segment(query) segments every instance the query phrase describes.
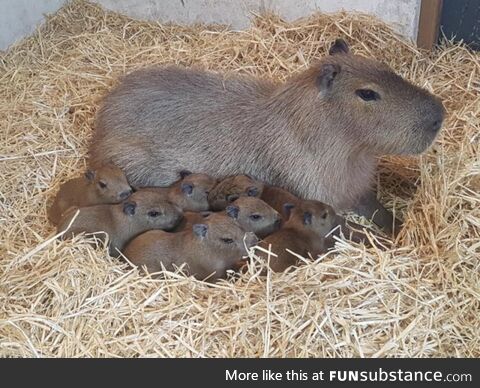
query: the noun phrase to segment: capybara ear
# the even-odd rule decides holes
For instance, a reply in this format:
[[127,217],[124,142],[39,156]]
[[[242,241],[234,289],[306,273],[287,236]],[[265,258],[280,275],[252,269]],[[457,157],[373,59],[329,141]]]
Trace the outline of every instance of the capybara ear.
[[123,212],[128,215],[132,217],[135,213],[136,207],[136,203],[132,201],[127,201],[129,202],[125,202],[123,206]]
[[184,177],[188,176],[192,174],[192,172],[188,170],[181,170],[179,174],[180,174],[181,179],[186,178]]
[[205,224],[194,224],[192,228],[193,231],[196,236],[202,239],[206,236],[208,228],[209,227]]
[[247,188],[247,196],[251,197],[255,197],[258,196],[259,192],[258,188],[254,186]]
[[94,170],[92,170],[88,169],[85,173],[85,178],[90,181],[93,181],[95,179],[95,175],[96,175]]
[[230,194],[228,195],[227,195],[226,199],[228,203],[230,203],[238,199],[239,197],[239,195],[237,194]]
[[304,212],[303,217],[303,221],[304,225],[311,225],[312,221],[312,213],[308,212]]
[[335,41],[332,45],[329,50],[329,55],[344,54],[348,54],[350,50],[348,45],[343,39],[339,38],[335,40]]
[[294,204],[290,203],[286,203],[283,205],[283,209],[287,217],[287,219],[290,215],[291,211],[295,206]]
[[234,219],[237,219],[238,217],[239,211],[239,207],[235,205],[229,205],[228,207],[227,205],[226,211],[227,215]]
[[324,63],[321,67],[318,75],[316,81],[317,85],[321,92],[325,93],[329,91],[332,87],[334,80],[340,72],[342,70],[338,64]]
[[191,195],[193,191],[193,185],[188,183],[182,183],[181,185],[181,189],[183,193],[187,195]]

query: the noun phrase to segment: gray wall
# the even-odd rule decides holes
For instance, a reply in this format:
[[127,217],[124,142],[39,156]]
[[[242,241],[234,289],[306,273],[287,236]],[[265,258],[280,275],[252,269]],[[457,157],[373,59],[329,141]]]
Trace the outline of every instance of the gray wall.
[[250,11],[259,12],[267,9],[275,11],[288,20],[293,20],[310,14],[315,11],[330,12],[344,10],[354,10],[374,14],[393,26],[401,33],[412,40],[416,40],[420,6],[420,0],[149,0],[145,1],[139,0],[95,0],[105,7],[141,19],[148,19],[165,21],[170,20],[181,23],[204,22],[217,22],[228,24],[237,29],[245,29],[249,23]]
[[10,45],[20,39],[31,34],[35,29],[44,19],[43,14],[55,12],[66,0],[0,0],[0,50],[4,50]]
[[[392,24],[397,30],[408,38],[415,40],[417,35],[420,6],[421,0],[92,0],[107,8],[140,19],[146,19],[164,21],[172,21],[185,24],[195,22],[217,22],[230,25],[236,29],[242,29],[248,26],[251,12],[261,12],[265,10],[273,10],[289,20],[293,20],[310,14],[315,11],[330,12],[338,11],[342,9],[360,11],[376,15],[388,23]],[[0,0],[0,49],[4,49],[19,39],[32,33],[37,25],[42,22],[44,13],[54,12],[67,0]]]

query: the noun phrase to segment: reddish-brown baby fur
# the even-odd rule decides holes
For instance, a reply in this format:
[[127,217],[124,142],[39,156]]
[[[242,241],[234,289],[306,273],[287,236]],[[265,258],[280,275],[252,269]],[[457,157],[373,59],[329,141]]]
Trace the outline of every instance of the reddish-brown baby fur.
[[[289,218],[278,232],[276,232],[266,238],[260,245],[267,250],[271,245],[271,250],[277,257],[271,255],[269,264],[271,269],[276,272],[281,272],[297,263],[297,257],[288,252],[287,249],[303,257],[308,257],[309,252],[313,257],[326,251],[325,238],[326,234],[335,226],[336,217],[335,213],[331,207],[320,202],[316,201],[302,201],[291,209]],[[257,252],[258,256],[267,260],[268,254],[259,250]]]
[[209,203],[212,210],[217,211],[225,209],[230,203],[241,197],[260,197],[264,188],[264,184],[261,182],[254,179],[247,175],[236,175],[222,179],[210,192],[208,198]]
[[[58,232],[67,231],[61,238],[68,238],[83,232],[90,234],[104,232],[109,236],[110,255],[118,255],[117,249],[121,251],[129,240],[143,232],[153,229],[162,229],[169,230],[173,228],[179,223],[182,216],[181,210],[175,205],[167,201],[163,197],[154,192],[141,190],[136,192],[124,203],[108,205],[98,205],[81,208],[71,208],[63,216],[58,226]],[[78,209],[79,213],[68,230],[67,229]]]
[[72,179],[61,185],[60,189],[56,195],[52,204],[48,211],[48,217],[51,222],[56,225],[60,220],[63,213],[70,207],[83,207],[101,204],[110,204],[119,203],[131,196],[132,190],[122,170],[112,165],[105,165],[94,171],[89,169],[83,176]]
[[247,253],[245,247],[249,248],[255,245],[258,240],[253,233],[244,231],[233,219],[224,214],[213,213],[201,223],[193,225],[191,229],[176,233],[170,233],[159,231],[150,231],[140,235],[129,243],[123,254],[134,264],[141,267],[145,266],[148,273],[161,272],[162,266],[171,271],[185,264],[184,272],[194,276],[198,279],[212,281],[225,277],[227,270],[236,268],[238,264]]
[[185,212],[197,212],[209,210],[209,205],[208,198],[209,192],[213,189],[217,182],[217,180],[208,175],[199,173],[193,174],[183,174],[182,178],[169,187],[145,187],[145,189],[161,193],[167,199],[181,208]]
[[226,207],[225,211],[230,217],[234,218],[245,231],[249,231],[255,233],[259,238],[263,238],[271,234],[280,228],[282,217],[278,212],[262,200],[258,198],[246,196],[248,197],[241,197]]

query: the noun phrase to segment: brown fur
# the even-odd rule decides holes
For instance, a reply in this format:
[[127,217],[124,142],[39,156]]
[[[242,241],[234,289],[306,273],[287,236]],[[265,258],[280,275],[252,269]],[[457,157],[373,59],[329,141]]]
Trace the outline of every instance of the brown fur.
[[265,184],[262,194],[260,198],[273,208],[279,212],[284,218],[284,219],[288,218],[285,212],[284,204],[289,203],[295,205],[299,203],[300,199],[296,196],[286,190],[276,186],[266,185]]
[[254,197],[260,197],[264,188],[264,184],[261,182],[254,179],[247,175],[236,175],[234,176],[226,177],[217,184],[209,194],[208,199],[211,209],[215,211],[223,210],[232,202],[241,197],[253,196]]
[[[258,240],[252,232],[247,233],[231,218],[224,214],[212,213],[203,223],[194,225],[191,229],[176,233],[170,233],[159,231],[149,231],[132,240],[125,250],[124,254],[132,263],[138,266],[145,266],[149,273],[162,271],[162,265],[168,270],[172,271],[186,263],[185,272],[199,279],[213,281],[226,276],[226,271],[237,267],[238,263],[246,253],[245,244],[250,247],[256,244]],[[206,234],[202,236],[195,232],[196,227],[206,228]],[[233,243],[226,243],[220,239],[232,239]]]
[[[264,182],[282,187],[302,198],[319,200],[339,210],[350,208],[371,188],[379,155],[388,154],[417,154],[423,152],[436,138],[444,117],[444,109],[440,101],[427,91],[411,84],[396,74],[387,66],[375,60],[351,54],[345,43],[336,42],[328,56],[281,84],[249,77],[215,75],[209,72],[173,67],[142,69],[127,76],[104,99],[95,124],[96,129],[90,149],[92,165],[109,161],[125,169],[128,178],[136,184],[169,186],[175,179],[178,168],[195,169],[219,178],[244,173]],[[361,95],[361,90],[372,90],[379,98],[367,102]]]
[[[309,252],[314,257],[326,251],[325,236],[335,225],[336,217],[335,213],[331,207],[320,202],[316,201],[302,201],[290,211],[291,213],[289,219],[279,231],[267,237],[260,245],[267,250],[271,245],[271,251],[278,256],[271,255],[269,264],[271,269],[276,272],[283,271],[297,263],[297,257],[286,251],[286,248],[304,257],[308,257]],[[258,256],[266,260],[269,255],[261,251],[257,251]],[[305,217],[309,214],[310,222],[306,222]]]
[[[126,243],[139,234],[152,229],[162,229],[169,230],[175,227],[182,217],[182,212],[176,205],[164,200],[163,196],[153,192],[141,190],[136,192],[124,203],[109,205],[98,205],[81,208],[79,214],[68,231],[61,238],[68,238],[83,232],[88,233],[105,232],[109,237],[110,255],[118,255],[117,249],[122,250]],[[78,209],[72,208],[64,214],[58,227],[58,232],[66,230],[73,217]]]
[[228,215],[235,219],[244,230],[255,233],[259,238],[263,238],[271,234],[280,228],[282,217],[277,211],[259,198],[246,196],[248,197],[240,197],[228,206],[225,210]]
[[90,170],[85,173],[82,177],[72,179],[61,185],[60,189],[56,195],[52,204],[48,210],[48,217],[51,222],[56,225],[60,220],[63,213],[70,207],[83,207],[101,204],[110,204],[119,203],[129,197],[132,191],[122,170],[112,165],[105,165],[94,171]]
[[204,211],[206,212],[184,212],[183,217],[179,224],[171,231],[177,233],[178,232],[186,230],[191,228],[194,224],[198,224],[204,222],[204,219],[208,217],[208,216],[212,213]]
[[[205,174],[197,173],[199,174],[190,174],[179,180],[169,187],[145,187],[145,189],[161,193],[167,199],[181,208],[184,212],[197,212],[209,210],[209,205],[208,198],[209,192],[213,189],[217,182],[215,179]],[[191,186],[191,192],[185,190],[187,187],[185,185]]]

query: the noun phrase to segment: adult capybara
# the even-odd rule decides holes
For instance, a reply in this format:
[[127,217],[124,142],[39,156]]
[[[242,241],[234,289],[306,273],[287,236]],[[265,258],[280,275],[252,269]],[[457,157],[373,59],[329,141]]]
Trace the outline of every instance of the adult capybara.
[[[63,216],[58,227],[58,232],[67,231],[61,238],[68,238],[83,232],[91,234],[103,232],[109,236],[109,251],[111,255],[118,255],[118,250],[122,250],[126,243],[136,236],[148,230],[157,229],[171,230],[179,223],[182,217],[182,211],[175,205],[167,201],[159,194],[146,190],[139,190],[131,195],[129,199],[123,203],[110,205],[98,205],[80,208],[71,208]],[[73,220],[78,209],[79,215]]]
[[70,207],[82,207],[100,204],[108,204],[119,203],[126,199],[132,194],[132,190],[122,170],[116,166],[110,165],[104,165],[95,170],[87,170],[83,176],[72,179],[62,184],[52,204],[48,210],[48,217],[51,222],[56,225],[60,220],[63,213]]
[[258,242],[258,238],[251,232],[246,232],[229,216],[219,213],[211,213],[202,224],[194,224],[191,229],[176,233],[169,233],[156,230],[144,233],[132,240],[125,249],[124,254],[133,264],[141,267],[145,266],[149,273],[162,271],[162,266],[171,271],[185,264],[184,272],[194,276],[198,279],[212,281],[225,277],[227,270],[237,268],[239,263],[247,253],[246,249],[250,248]]
[[200,173],[192,173],[188,171],[181,171],[180,176],[181,178],[169,187],[145,187],[142,189],[153,191],[163,195],[165,199],[175,204],[185,212],[196,212],[205,211],[209,209],[208,195],[217,183],[217,180],[208,175]]
[[95,123],[95,132],[90,149],[92,165],[110,161],[124,169],[129,180],[136,185],[168,185],[175,181],[178,169],[198,170],[217,177],[246,173],[258,180],[284,188],[302,198],[319,200],[333,206],[337,211],[355,207],[364,215],[371,216],[376,212],[375,222],[391,229],[393,219],[370,193],[379,156],[386,154],[417,154],[423,152],[435,139],[443,123],[444,111],[442,103],[427,91],[408,82],[379,61],[351,54],[345,41],[338,39],[330,50],[330,55],[283,83],[275,83],[251,77],[227,76],[170,66],[139,70],[129,75],[105,97]]
[[[328,247],[325,241],[325,236],[335,227],[336,219],[336,215],[331,207],[318,201],[306,200],[308,201],[302,201],[296,205],[286,204],[286,211],[290,213],[289,217],[280,230],[267,237],[260,245],[267,249],[270,247],[272,252],[278,256],[270,255],[269,267],[276,272],[280,272],[296,264],[298,260],[296,256],[288,252],[287,249],[303,257],[308,257],[309,252],[313,257],[326,251]],[[268,259],[268,254],[259,250],[257,253],[260,258]]]

